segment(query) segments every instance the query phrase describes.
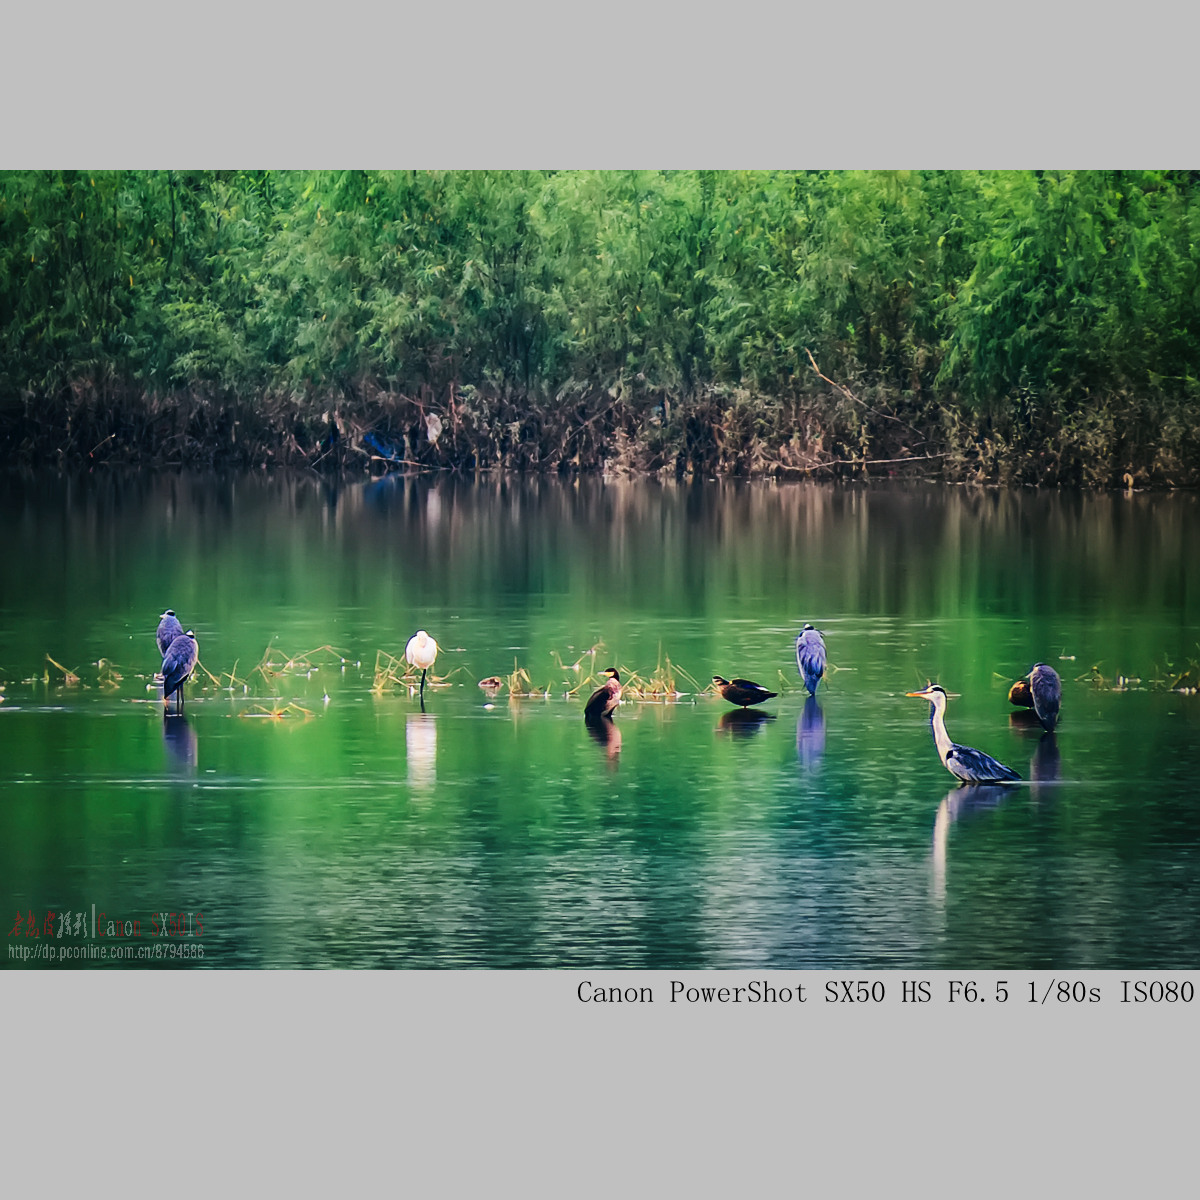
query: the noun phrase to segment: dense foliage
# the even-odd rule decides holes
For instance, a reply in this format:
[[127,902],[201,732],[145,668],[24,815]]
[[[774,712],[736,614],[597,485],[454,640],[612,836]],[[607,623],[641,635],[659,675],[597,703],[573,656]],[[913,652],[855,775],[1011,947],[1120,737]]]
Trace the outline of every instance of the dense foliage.
[[59,172],[0,173],[0,443],[8,459],[365,462],[367,454],[439,466],[598,467],[748,473],[894,469],[907,459],[954,477],[1091,484],[1200,482],[1200,177],[1182,172],[321,172]]

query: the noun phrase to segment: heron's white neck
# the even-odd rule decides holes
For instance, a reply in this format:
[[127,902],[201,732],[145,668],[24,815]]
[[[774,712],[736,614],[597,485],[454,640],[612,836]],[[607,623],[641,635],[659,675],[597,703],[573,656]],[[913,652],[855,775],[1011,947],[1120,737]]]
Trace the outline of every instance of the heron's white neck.
[[945,764],[947,756],[953,744],[947,733],[944,722],[944,713],[946,705],[945,696],[938,691],[932,694],[931,702],[933,710],[932,719],[932,729],[936,747],[943,764]]

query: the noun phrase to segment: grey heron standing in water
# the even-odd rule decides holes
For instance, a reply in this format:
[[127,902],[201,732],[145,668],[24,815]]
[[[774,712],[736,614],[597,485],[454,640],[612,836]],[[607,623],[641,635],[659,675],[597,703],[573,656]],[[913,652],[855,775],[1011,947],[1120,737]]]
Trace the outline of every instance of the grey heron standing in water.
[[156,639],[160,656],[165,657],[170,646],[174,639],[182,635],[184,630],[173,610],[166,610],[161,616],[156,632]]
[[1000,783],[1021,780],[1018,773],[981,751],[952,742],[947,733],[944,722],[947,694],[941,686],[930,682],[923,691],[907,692],[906,696],[927,699],[931,706],[931,721],[934,739],[939,757],[948,771],[961,781],[968,783]]
[[1061,703],[1061,679],[1053,668],[1043,663],[1034,665],[1027,677],[1014,683],[1009,693],[1009,700],[1014,705],[1033,708],[1039,722],[1047,732],[1053,732],[1058,722]]
[[803,627],[802,633],[797,637],[795,646],[798,671],[801,676],[810,695],[815,696],[818,685],[824,673],[826,664],[826,649],[822,634],[807,622]]
[[164,703],[168,701],[172,694],[177,694],[177,707],[181,712],[184,700],[183,685],[190,677],[198,660],[198,647],[194,632],[190,630],[173,639],[164,657],[162,666]]

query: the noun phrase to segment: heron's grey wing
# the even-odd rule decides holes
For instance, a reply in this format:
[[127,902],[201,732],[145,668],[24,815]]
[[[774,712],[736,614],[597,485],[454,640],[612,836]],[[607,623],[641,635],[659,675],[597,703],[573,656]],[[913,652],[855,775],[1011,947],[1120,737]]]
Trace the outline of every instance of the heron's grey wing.
[[946,765],[956,777],[971,782],[987,783],[1021,779],[1018,773],[985,753],[972,748],[954,744],[947,757]]

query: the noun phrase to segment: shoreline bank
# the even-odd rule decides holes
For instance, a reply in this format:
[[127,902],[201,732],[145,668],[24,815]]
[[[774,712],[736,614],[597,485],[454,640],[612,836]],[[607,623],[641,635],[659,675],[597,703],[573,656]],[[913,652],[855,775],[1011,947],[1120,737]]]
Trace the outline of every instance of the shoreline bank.
[[129,388],[81,384],[56,397],[0,407],[0,456],[8,465],[80,467],[297,468],[329,472],[471,472],[489,470],[565,474],[604,472],[637,476],[794,479],[919,478],[944,482],[1085,488],[1187,488],[1200,486],[1200,447],[1194,446],[1200,414],[1166,414],[1153,402],[1112,396],[1065,415],[1054,403],[1014,405],[1002,413],[980,413],[932,405],[922,411],[879,394],[761,396],[740,390],[713,390],[684,398],[658,393],[623,396],[592,387],[551,399],[460,386],[440,395],[410,395],[365,384],[331,394],[302,397],[267,393],[248,397],[191,390],[162,397]]

